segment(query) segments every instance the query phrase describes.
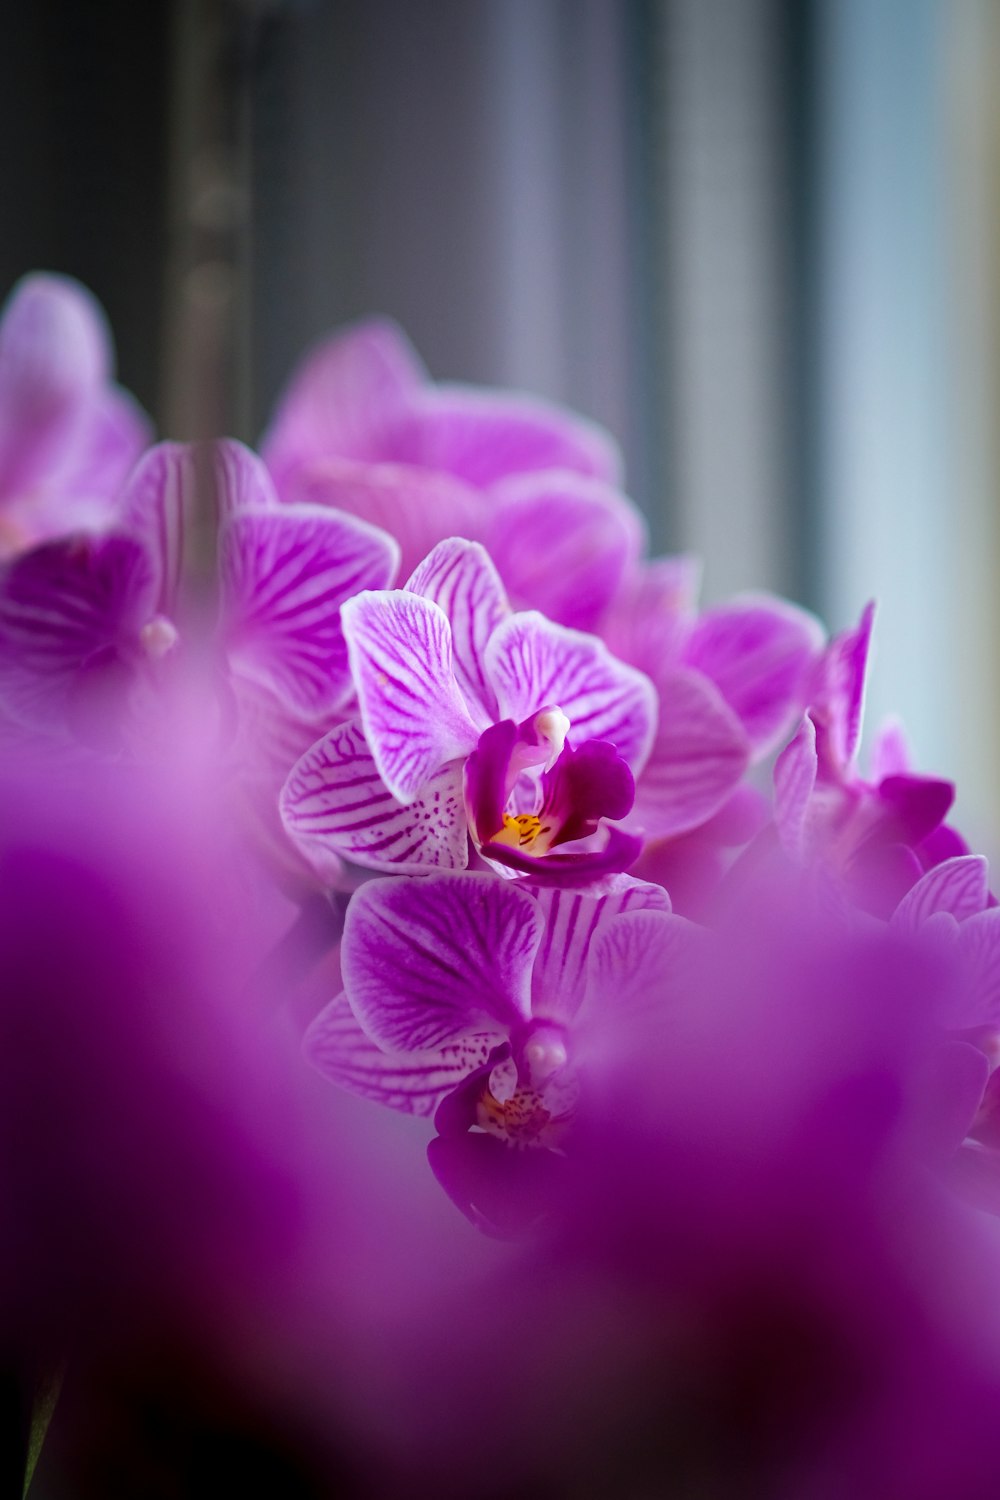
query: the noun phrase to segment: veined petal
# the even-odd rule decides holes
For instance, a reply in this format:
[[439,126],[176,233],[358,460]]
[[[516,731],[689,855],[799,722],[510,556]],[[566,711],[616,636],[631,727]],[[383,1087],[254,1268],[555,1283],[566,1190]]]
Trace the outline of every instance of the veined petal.
[[532,1012],[535,1017],[567,1021],[575,1015],[584,998],[587,962],[592,942],[605,925],[628,911],[647,910],[670,911],[670,899],[663,887],[621,876],[611,876],[603,886],[584,891],[554,887],[537,887],[533,893],[545,918],[545,927],[532,973]]
[[464,757],[475,747],[480,733],[460,693],[453,669],[451,629],[441,607],[416,595],[401,591],[361,592],[342,606],[341,618],[366,737],[386,788],[402,802],[413,802],[434,772],[450,761]]
[[385,530],[398,541],[401,551],[400,576],[407,578],[438,542],[452,535],[481,540],[488,508],[483,494],[453,476],[402,464],[372,463],[342,458],[325,458],[302,470],[286,491],[286,497],[343,510]]
[[133,470],[120,500],[119,509],[122,526],[141,541],[152,563],[157,581],[156,609],[168,615],[175,611],[183,572],[186,538],[195,513],[201,481],[193,445],[163,441],[150,449]]
[[386,1052],[370,1039],[361,1027],[344,992],[322,1011],[306,1032],[303,1044],[304,1057],[325,1077],[349,1091],[384,1105],[419,1117],[431,1117],[444,1096],[453,1090],[468,1074],[485,1063],[500,1034],[496,1033],[473,1034],[431,1051]]
[[866,606],[856,629],[843,632],[829,646],[826,662],[823,700],[834,757],[840,769],[845,770],[854,765],[862,727],[867,669],[876,605],[872,602]]
[[640,771],[650,752],[656,724],[657,706],[655,688],[645,675],[615,659],[599,639],[552,623],[535,611],[512,615],[495,630],[486,651],[486,670],[497,696],[500,716],[522,722],[545,707],[558,707],[570,720],[570,739],[576,744],[593,739],[610,742],[635,773]]
[[432,869],[463,870],[468,862],[468,837],[460,766],[453,762],[434,772],[416,801],[403,805],[385,788],[359,725],[351,722],[332,730],[308,750],[293,767],[281,795],[281,815],[288,834],[305,858],[320,870],[332,852],[371,868],[402,873]]
[[927,871],[907,893],[892,916],[892,925],[910,931],[916,930],[929,918],[939,912],[947,912],[960,922],[986,908],[988,903],[988,865],[985,858],[978,856],[962,856],[947,860]]
[[22,555],[0,575],[0,700],[7,711],[27,724],[44,728],[66,723],[77,678],[86,666],[137,648],[139,632],[152,615],[155,585],[150,563],[141,545],[130,537],[113,534],[101,537],[79,536],[47,544]]
[[532,898],[492,876],[465,873],[406,880],[374,880],[359,888],[348,907],[341,953],[342,972],[349,1000],[364,1030],[385,1049],[409,1052],[438,1048],[473,1033],[496,1029],[505,1033],[530,1016],[531,967],[543,930],[543,916]]
[[959,932],[960,944],[969,966],[970,980],[970,1002],[969,1017],[965,1024],[1000,1024],[1000,906],[976,914],[962,923]]
[[536,608],[553,621],[582,630],[594,631],[621,584],[628,568],[636,562],[645,544],[645,528],[639,513],[620,493],[604,483],[567,470],[548,470],[507,479],[494,486],[487,536],[488,550],[517,608]]
[[393,456],[385,451],[386,430],[397,418],[402,401],[422,386],[427,376],[418,357],[399,327],[387,320],[369,320],[320,344],[298,369],[261,444],[261,452],[283,499],[298,470],[326,456],[373,461]]
[[451,626],[455,676],[466,699],[478,707],[488,722],[497,717],[496,698],[485,669],[486,648],[493,633],[510,614],[510,607],[495,567],[486,550],[476,542],[452,537],[443,541],[425,558],[406,584],[406,590],[434,602],[442,608]]
[[825,640],[825,630],[814,616],[777,597],[753,596],[705,611],[693,626],[684,653],[684,661],[710,678],[744,725],[755,755],[762,755],[772,748],[805,705],[810,680]]
[[88,416],[110,372],[112,360],[110,335],[102,308],[84,287],[69,277],[35,273],[22,279],[13,289],[0,316],[0,497],[13,497],[45,480],[59,482],[78,456]]
[[[74,492],[85,497],[107,498],[117,511],[117,497],[130,471],[152,438],[152,423],[135,399],[123,389],[112,385],[98,399],[89,413],[71,478]],[[69,509],[66,499],[61,498],[61,508],[66,518]]]
[[486,487],[507,476],[550,468],[567,469],[615,484],[621,479],[621,455],[611,436],[596,424],[542,400],[454,384],[426,388],[413,394],[402,409],[391,435],[390,450],[380,456],[454,474],[473,485]]
[[350,517],[312,506],[290,505],[271,509],[238,510],[224,525],[219,538],[220,600],[224,639],[231,664],[244,675],[260,680],[299,713],[319,715],[337,709],[353,691],[340,618],[341,604],[362,589],[383,589],[390,583],[398,561],[398,548],[389,536]]
[[580,1063],[599,1062],[608,1044],[613,1045],[616,1028],[638,1022],[644,1029],[662,1015],[674,996],[682,991],[688,965],[704,939],[704,930],[677,914],[651,909],[622,912],[615,920],[607,922],[592,940],[588,957],[585,1005],[574,1029]]
[[808,853],[809,809],[816,783],[818,768],[815,725],[807,712],[794,738],[776,759],[774,770],[774,820],[781,843],[794,860],[801,863]]
[[626,826],[641,828],[650,837],[662,837],[679,834],[699,826],[719,810],[738,784],[749,762],[749,743],[742,725],[712,683],[697,673],[679,667],[659,675],[660,711],[655,738],[645,767],[637,778],[635,806]]
[[212,444],[212,451],[216,498],[217,517],[220,524],[236,513],[247,509],[274,508],[279,504],[272,479],[262,460],[244,444],[234,439],[221,439]]

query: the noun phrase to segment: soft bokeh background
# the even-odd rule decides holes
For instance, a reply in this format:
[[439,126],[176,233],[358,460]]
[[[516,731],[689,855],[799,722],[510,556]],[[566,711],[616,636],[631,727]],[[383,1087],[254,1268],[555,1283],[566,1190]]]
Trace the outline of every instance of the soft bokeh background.
[[708,598],[763,585],[791,594],[842,628],[873,594],[882,602],[870,723],[892,709],[908,724],[920,767],[958,780],[960,821],[976,846],[1000,853],[1000,641],[997,399],[1000,391],[1000,4],[992,0],[193,0],[40,1],[5,12],[0,62],[1,284],[33,265],[72,272],[92,286],[110,311],[124,377],[173,437],[221,428],[252,438],[302,347],[333,325],[378,309],[399,318],[437,376],[515,385],[569,402],[608,424],[625,445],[632,496],[646,509],[656,546],[703,554]]

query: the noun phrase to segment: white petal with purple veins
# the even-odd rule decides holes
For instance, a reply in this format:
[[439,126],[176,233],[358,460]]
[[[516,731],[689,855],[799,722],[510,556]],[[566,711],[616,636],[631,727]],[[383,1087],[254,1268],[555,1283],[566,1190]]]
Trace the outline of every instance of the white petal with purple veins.
[[316,507],[293,505],[237,512],[223,527],[218,544],[223,635],[231,664],[246,676],[258,679],[298,712],[315,715],[335,710],[353,691],[340,618],[341,605],[359,590],[386,587],[398,562],[398,550],[390,537],[350,517]]
[[988,899],[988,864],[984,857],[976,856],[960,856],[945,861],[925,873],[902,899],[892,916],[892,925],[911,931],[916,929],[936,913],[947,912],[960,922],[985,909]]
[[406,590],[436,603],[444,610],[451,626],[455,675],[467,700],[476,704],[489,723],[497,717],[496,698],[485,671],[486,648],[493,633],[511,612],[500,579],[489,555],[479,543],[452,537],[441,542],[423,561],[406,584]]
[[545,928],[536,958],[532,978],[532,1015],[567,1021],[576,1013],[584,997],[588,956],[593,940],[606,924],[628,911],[651,909],[670,912],[669,897],[663,887],[619,876],[609,878],[604,889],[577,890],[555,886],[538,888],[534,894],[545,919]]
[[570,720],[570,741],[576,746],[589,739],[611,742],[635,774],[643,767],[652,745],[657,716],[656,693],[647,676],[615,659],[599,639],[549,622],[535,610],[510,616],[495,632],[486,651],[486,669],[497,696],[501,717],[522,721],[546,707],[559,707]]
[[199,472],[194,449],[189,445],[164,441],[156,445],[144,455],[130,477],[120,501],[121,525],[141,541],[151,560],[157,579],[157,610],[168,615],[175,612],[181,583],[188,532],[198,511],[199,490],[204,478]]
[[460,766],[451,762],[433,775],[416,801],[403,805],[386,790],[359,725],[350,722],[330,732],[309,749],[294,767],[281,794],[281,815],[287,831],[304,857],[320,869],[334,852],[364,866],[398,873],[464,869],[468,859],[468,836]]
[[346,994],[341,994],[322,1011],[306,1032],[303,1048],[306,1059],[328,1079],[356,1094],[392,1108],[425,1118],[433,1115],[442,1098],[474,1070],[484,1064],[500,1038],[498,1033],[477,1033],[431,1051],[387,1052],[370,1039],[361,1027],[350,1006]]
[[342,974],[351,1004],[365,1031],[386,1049],[410,1052],[437,1048],[477,1032],[496,1029],[505,1032],[530,1016],[531,968],[543,929],[542,913],[531,897],[488,874],[430,875],[421,879],[372,881],[358,889],[348,909],[341,952]]
[[342,623],[366,737],[386,787],[402,802],[412,802],[432,775],[446,763],[470,754],[486,724],[475,725],[459,689],[453,671],[451,630],[446,616],[438,605],[403,591],[360,593],[342,607]]
[[218,440],[213,446],[213,454],[217,512],[220,523],[237,512],[252,508],[274,508],[279,504],[271,476],[260,458],[242,443],[232,439]]

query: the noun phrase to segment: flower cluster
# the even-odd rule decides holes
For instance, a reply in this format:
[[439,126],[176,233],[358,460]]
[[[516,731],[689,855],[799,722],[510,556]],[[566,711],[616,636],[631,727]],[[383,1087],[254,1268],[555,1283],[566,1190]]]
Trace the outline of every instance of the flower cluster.
[[[978,1493],[941,1460],[988,1425],[1000,1385],[1000,1352],[963,1302],[962,1281],[996,1292],[973,1212],[1000,1211],[1000,915],[985,863],[947,822],[954,786],[912,768],[898,727],[879,732],[864,776],[857,766],[874,610],[833,639],[805,609],[763,593],[700,609],[694,561],[652,557],[609,435],[545,402],[432,382],[398,328],[373,320],[321,344],[292,379],[256,452],[229,438],[205,448],[152,440],[146,417],[111,380],[110,340],[99,309],[75,282],[36,274],[16,287],[0,319],[0,766],[13,807],[0,867],[11,1045],[25,1066],[4,1092],[15,1133],[44,1115],[51,1087],[79,1154],[46,1159],[36,1194],[18,1166],[3,1187],[24,1227],[4,1249],[5,1267],[34,1290],[10,1315],[19,1347],[42,1319],[52,1341],[158,1296],[135,1270],[170,1261],[174,1303],[190,1313],[200,1265],[238,1264],[255,1300],[262,1280],[304,1284],[350,1346],[372,1333],[352,1294],[390,1303],[403,1263],[356,1228],[378,1172],[375,1112],[347,1115],[345,1142],[290,1146],[267,1095],[261,1007],[282,1013],[278,1095],[320,1082],[426,1122],[428,1181],[489,1236],[531,1244],[530,1278],[452,1286],[419,1235],[406,1246],[427,1312],[380,1329],[388,1363],[365,1366],[367,1414],[388,1401],[401,1423],[379,1482],[411,1491],[422,1465],[440,1494],[493,1493],[484,1472],[553,1494],[614,1493],[607,1452],[630,1433],[616,1470],[623,1495],[682,1468],[699,1493],[728,1493],[743,1459],[723,1442],[743,1399],[758,1493]],[[113,1126],[86,1137],[97,1098],[110,1099],[161,1167],[116,1166]],[[339,1208],[337,1276],[319,1274],[311,1237],[324,1191]],[[568,1394],[568,1415],[517,1390],[525,1346]],[[601,1410],[569,1469],[547,1471],[581,1411]],[[489,1286],[510,1312],[484,1343],[481,1318],[465,1304]],[[417,1342],[435,1378],[434,1403],[398,1377]],[[185,1179],[186,1251],[173,1250],[170,1178]],[[487,1348],[496,1370],[497,1418],[471,1394]],[[58,911],[56,955],[32,964],[49,899]],[[67,1277],[50,1244],[77,1235],[86,1274]],[[86,1061],[87,1085],[53,1043],[48,1015]],[[777,1354],[752,1416],[748,1392],[772,1335]],[[782,1446],[772,1426],[794,1400],[800,1446]],[[164,912],[191,929],[172,954]],[[497,1450],[497,1430],[518,1434],[516,1459]],[[90,894],[68,913],[76,868]],[[127,868],[128,902],[106,894]],[[146,829],[126,859],[130,819]],[[119,964],[106,952],[125,924]]]

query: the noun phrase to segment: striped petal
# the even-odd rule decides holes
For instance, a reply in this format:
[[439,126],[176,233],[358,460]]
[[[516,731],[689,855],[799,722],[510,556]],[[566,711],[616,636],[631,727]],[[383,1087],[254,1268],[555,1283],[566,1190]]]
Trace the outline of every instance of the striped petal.
[[438,1048],[475,1033],[496,1030],[506,1033],[530,1015],[531,968],[543,929],[543,917],[536,903],[527,895],[489,874],[432,875],[418,880],[376,880],[360,887],[348,908],[341,954],[342,971],[349,1000],[364,1030],[385,1049],[409,1052]]
[[23,722],[43,728],[66,722],[85,676],[94,671],[113,670],[138,650],[140,630],[153,612],[154,579],[149,561],[140,544],[131,537],[112,534],[104,537],[82,536],[50,543],[23,555],[0,575],[0,697],[6,710]]
[[363,592],[344,604],[341,618],[366,737],[386,788],[402,802],[413,802],[432,775],[449,761],[464,757],[475,747],[482,727],[472,721],[454,676],[451,629],[440,606],[408,592]]
[[705,940],[704,929],[673,913],[649,909],[628,911],[602,927],[590,946],[584,1011],[574,1029],[581,1063],[598,1062],[627,1028],[638,1023],[644,1037],[660,1022],[674,998],[683,993],[690,965]]
[[987,860],[979,856],[961,856],[947,860],[927,871],[907,893],[892,916],[892,925],[913,932],[936,913],[947,912],[960,922],[986,909],[989,897]]
[[567,1021],[576,1013],[584,997],[588,956],[593,940],[606,924],[627,911],[649,909],[670,912],[670,900],[663,887],[620,876],[609,879],[604,887],[586,891],[549,887],[537,888],[534,893],[545,919],[545,927],[534,965],[532,980],[532,1012],[535,1017]]
[[216,495],[217,514],[221,523],[237,512],[253,508],[275,508],[279,503],[271,477],[265,465],[255,453],[243,444],[233,439],[223,439],[212,444],[213,473]]
[[810,715],[806,713],[795,736],[776,759],[774,770],[774,820],[780,841],[790,856],[798,862],[803,862],[809,851],[809,811],[818,773],[818,759],[816,745],[816,729]]
[[308,1061],[325,1077],[354,1094],[419,1117],[432,1117],[442,1099],[476,1069],[484,1064],[499,1038],[495,1032],[471,1035],[432,1051],[387,1052],[370,1039],[360,1026],[344,993],[340,995],[322,1011],[306,1032],[302,1049]]
[[510,614],[510,608],[500,579],[489,555],[479,543],[452,537],[437,545],[415,571],[406,586],[407,590],[440,605],[451,625],[455,676],[466,699],[478,707],[488,722],[497,718],[497,701],[485,669],[486,648],[493,633]]
[[234,514],[223,527],[218,545],[223,636],[231,665],[241,673],[264,684],[298,713],[318,715],[336,710],[352,692],[352,686],[340,616],[341,604],[363,588],[384,588],[392,579],[399,553],[391,537],[352,518],[313,506],[290,505],[271,509],[250,509]]
[[646,764],[637,780],[635,804],[626,826],[642,829],[648,837],[674,836],[700,826],[718,811],[738,785],[749,762],[749,746],[745,730],[712,683],[699,674],[679,668],[660,676],[660,714],[655,739]]
[[156,610],[168,615],[175,613],[181,585],[188,534],[196,517],[202,477],[199,473],[194,448],[187,444],[166,442],[155,445],[144,455],[130,477],[120,501],[120,524],[142,543],[154,568],[157,589]]
[[295,765],[281,794],[281,815],[287,831],[300,852],[318,870],[328,864],[331,851],[367,867],[399,873],[464,869],[468,859],[468,837],[460,767],[453,762],[434,773],[416,801],[402,805],[385,787],[358,723],[340,725],[312,746]]
[[576,745],[589,738],[610,742],[635,773],[642,768],[651,748],[656,722],[656,693],[647,676],[615,659],[599,639],[555,624],[533,611],[512,615],[496,629],[486,651],[486,670],[497,695],[500,717],[522,722],[546,707],[558,707],[570,720],[570,738]]

